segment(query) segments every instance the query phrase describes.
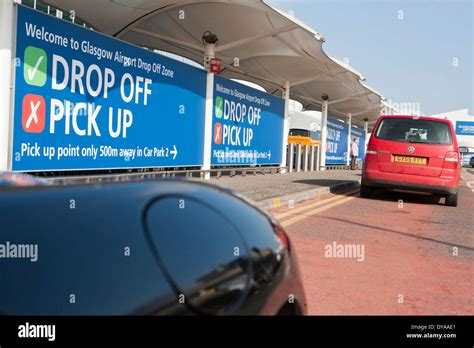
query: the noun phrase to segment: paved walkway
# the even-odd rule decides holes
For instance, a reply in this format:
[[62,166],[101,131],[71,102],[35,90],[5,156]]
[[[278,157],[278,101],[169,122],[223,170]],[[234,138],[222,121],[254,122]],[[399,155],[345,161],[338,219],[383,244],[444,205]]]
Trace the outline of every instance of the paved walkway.
[[320,188],[330,189],[341,185],[352,184],[356,184],[360,181],[361,170],[354,171],[346,170],[332,170],[330,171],[302,172],[298,173],[272,174],[248,174],[245,176],[237,176],[231,177],[225,176],[218,179],[212,179],[211,182],[234,189],[255,201],[263,201],[277,197],[281,197]]

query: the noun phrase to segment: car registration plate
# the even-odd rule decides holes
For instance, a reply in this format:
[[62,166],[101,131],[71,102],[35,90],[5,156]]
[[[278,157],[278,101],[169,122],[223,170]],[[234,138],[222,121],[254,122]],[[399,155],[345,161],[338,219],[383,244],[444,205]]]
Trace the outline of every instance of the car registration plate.
[[394,160],[395,162],[404,163],[417,164],[426,165],[427,163],[427,158],[422,157],[404,156],[396,155],[394,156]]

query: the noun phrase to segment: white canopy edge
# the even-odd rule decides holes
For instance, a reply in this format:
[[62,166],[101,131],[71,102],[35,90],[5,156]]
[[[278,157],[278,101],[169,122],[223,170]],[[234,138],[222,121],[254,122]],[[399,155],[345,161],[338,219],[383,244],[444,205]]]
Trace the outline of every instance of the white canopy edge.
[[[201,41],[201,33],[208,30],[218,35],[219,41],[216,47],[216,56],[222,60],[223,69],[222,75],[229,78],[246,80],[260,85],[271,94],[280,95],[287,80],[290,84],[290,96],[303,104],[306,110],[321,111],[322,95],[326,93],[329,97],[329,114],[344,118],[351,112],[353,123],[361,125],[367,120],[371,125],[379,116],[386,99],[379,93],[362,82],[366,80],[358,71],[346,64],[326,54],[322,47],[324,39],[320,33],[287,13],[274,8],[260,0],[83,0],[79,1],[61,0],[45,0],[45,2],[66,11],[74,10],[77,16],[93,26],[96,30],[140,46],[157,49],[173,53],[201,63],[205,47]],[[234,57],[239,57],[239,66],[234,65]]]

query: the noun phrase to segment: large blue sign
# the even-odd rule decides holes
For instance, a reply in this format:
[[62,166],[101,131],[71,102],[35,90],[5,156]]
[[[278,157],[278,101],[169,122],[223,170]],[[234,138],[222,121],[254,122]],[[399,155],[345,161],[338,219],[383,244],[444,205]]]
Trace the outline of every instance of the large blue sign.
[[336,119],[328,116],[327,123],[327,139],[326,160],[326,164],[346,164],[348,153],[347,155],[348,133],[348,126],[347,124]]
[[201,165],[203,161],[204,120],[206,75],[204,71],[101,34],[18,5],[15,91],[12,169],[18,171],[183,166]]
[[365,140],[366,142],[365,135],[365,131],[362,129],[352,126],[351,129],[351,139],[349,140],[351,145],[352,145],[353,141],[356,140],[358,144],[358,158],[359,160],[363,160],[365,156]]
[[474,122],[466,121],[456,121],[456,134],[459,135],[467,135],[474,136]]
[[281,164],[284,109],[284,100],[233,81],[215,75],[214,92],[213,133],[211,165],[243,165],[266,164]]

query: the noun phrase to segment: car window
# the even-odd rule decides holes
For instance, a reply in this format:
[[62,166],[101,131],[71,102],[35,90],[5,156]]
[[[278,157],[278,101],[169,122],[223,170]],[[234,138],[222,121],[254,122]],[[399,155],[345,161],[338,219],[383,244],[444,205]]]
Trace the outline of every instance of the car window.
[[451,130],[448,123],[439,121],[407,118],[385,118],[380,123],[376,132],[375,137],[380,139],[401,142],[437,144],[451,144],[452,142]]
[[300,129],[290,129],[289,135],[292,136],[302,136],[307,137],[309,136],[309,132],[308,130]]

